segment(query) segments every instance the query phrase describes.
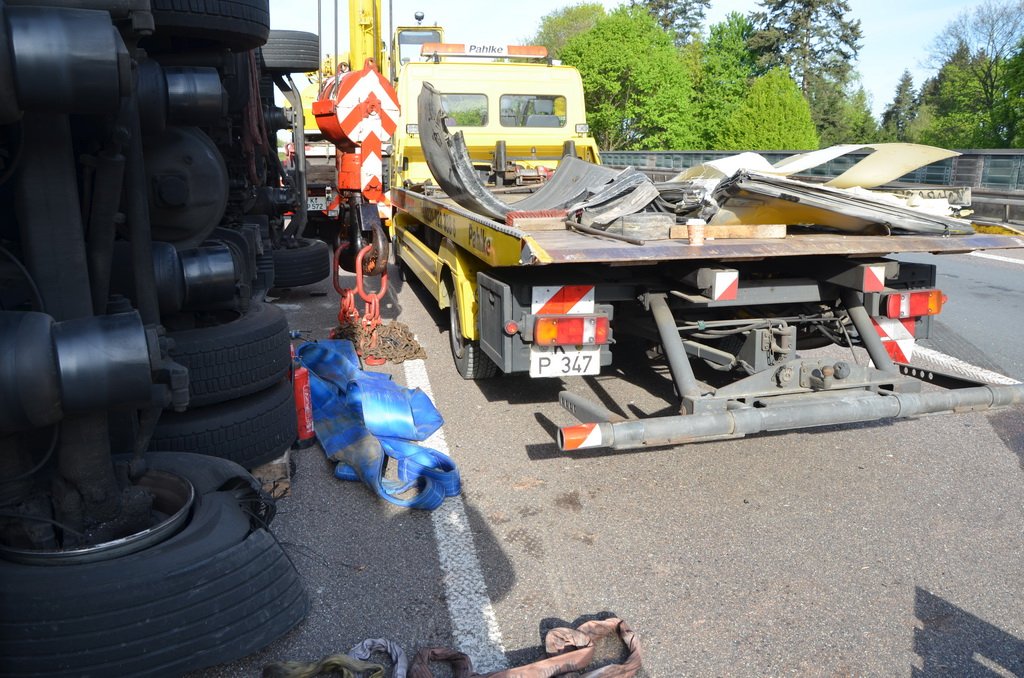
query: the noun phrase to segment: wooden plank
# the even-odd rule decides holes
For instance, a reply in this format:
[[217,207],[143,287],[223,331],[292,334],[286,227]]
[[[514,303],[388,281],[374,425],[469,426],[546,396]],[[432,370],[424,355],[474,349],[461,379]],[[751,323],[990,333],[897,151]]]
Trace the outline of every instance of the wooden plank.
[[262,483],[263,489],[275,499],[286,497],[290,495],[290,450],[286,450],[282,456],[264,465],[254,468],[249,472]]
[[563,230],[566,228],[565,223],[565,216],[560,218],[552,217],[516,217],[509,225],[527,232],[558,230]]
[[[787,229],[786,224],[770,224],[744,225],[705,225],[705,239],[762,239],[785,238]],[[687,227],[683,225],[676,225],[671,228],[670,239],[687,239]]]

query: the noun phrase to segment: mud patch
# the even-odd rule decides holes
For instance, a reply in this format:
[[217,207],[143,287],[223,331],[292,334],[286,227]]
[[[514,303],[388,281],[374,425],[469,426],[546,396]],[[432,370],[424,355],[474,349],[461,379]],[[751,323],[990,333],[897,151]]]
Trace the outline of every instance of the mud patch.
[[578,511],[582,510],[582,504],[579,491],[573,491],[562,494],[555,498],[554,503],[556,507],[567,510]]

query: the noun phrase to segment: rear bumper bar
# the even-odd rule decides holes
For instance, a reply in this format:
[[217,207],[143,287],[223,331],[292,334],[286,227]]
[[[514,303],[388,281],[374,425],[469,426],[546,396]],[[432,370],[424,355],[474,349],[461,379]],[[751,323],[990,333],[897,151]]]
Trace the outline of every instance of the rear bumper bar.
[[564,451],[593,448],[627,449],[736,438],[757,433],[909,417],[929,414],[962,412],[995,409],[1024,403],[1024,384],[1009,385],[986,385],[954,390],[917,393],[879,393],[855,391],[814,402],[810,399],[793,400],[763,407],[740,406],[720,412],[625,420],[604,408],[574,394],[563,392],[559,399],[561,405],[586,423],[561,428],[558,432],[558,445]]

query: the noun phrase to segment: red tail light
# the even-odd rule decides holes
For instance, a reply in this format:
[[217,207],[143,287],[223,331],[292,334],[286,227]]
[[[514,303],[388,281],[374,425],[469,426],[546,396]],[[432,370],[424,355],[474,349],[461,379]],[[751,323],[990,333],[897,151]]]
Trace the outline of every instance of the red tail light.
[[905,318],[911,318],[940,314],[943,305],[949,298],[940,291],[941,290],[921,290],[889,295],[886,297],[885,310],[887,317],[896,319]]
[[609,319],[605,316],[564,315],[566,316],[537,316],[534,325],[534,343],[544,346],[565,345],[602,345],[608,343]]

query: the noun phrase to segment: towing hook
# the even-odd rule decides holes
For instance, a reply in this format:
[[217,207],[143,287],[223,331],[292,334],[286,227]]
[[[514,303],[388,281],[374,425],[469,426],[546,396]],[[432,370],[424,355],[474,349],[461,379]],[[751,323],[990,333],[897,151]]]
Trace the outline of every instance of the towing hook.
[[371,227],[373,234],[372,242],[358,254],[355,269],[361,271],[364,276],[377,276],[386,275],[387,265],[389,254],[388,239],[379,222],[375,221]]

